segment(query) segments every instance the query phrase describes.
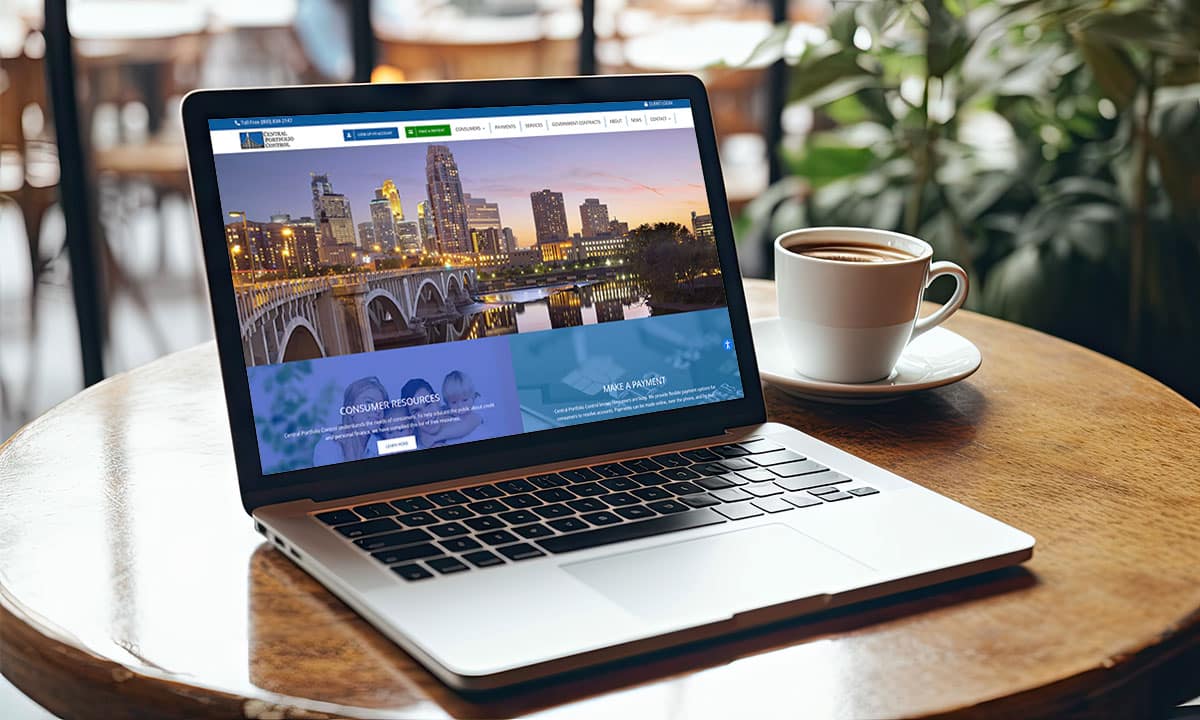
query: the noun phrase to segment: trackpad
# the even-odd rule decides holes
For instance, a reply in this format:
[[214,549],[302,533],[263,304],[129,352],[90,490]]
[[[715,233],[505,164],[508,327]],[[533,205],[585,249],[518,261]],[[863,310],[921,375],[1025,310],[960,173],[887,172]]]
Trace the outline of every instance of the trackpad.
[[870,568],[786,525],[771,524],[564,565],[564,570],[637,616],[652,620],[715,621],[747,610],[823,594],[869,578],[873,573]]

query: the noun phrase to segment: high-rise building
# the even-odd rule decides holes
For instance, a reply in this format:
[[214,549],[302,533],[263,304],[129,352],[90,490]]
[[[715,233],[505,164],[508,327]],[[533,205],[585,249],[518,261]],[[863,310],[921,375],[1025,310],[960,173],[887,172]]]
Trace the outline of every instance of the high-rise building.
[[450,149],[444,145],[431,145],[427,148],[426,163],[426,184],[438,250],[442,252],[461,253],[470,251],[471,243],[467,223],[467,212],[458,168]]
[[316,274],[320,264],[316,222],[310,217],[306,216],[293,220],[288,216],[287,222],[283,224],[283,235],[287,235],[286,230],[290,229],[292,233],[291,242],[293,259],[293,263],[302,276]]
[[562,193],[545,189],[531,193],[531,202],[535,228],[536,240],[538,245],[549,243],[560,243],[569,239],[569,235]]
[[388,201],[393,217],[394,222],[398,223],[404,220],[404,215],[402,207],[401,200],[397,187],[392,179],[386,179],[381,188],[383,195]]
[[432,213],[428,200],[423,200],[418,203],[417,208],[418,217],[417,222],[422,245],[425,250],[431,252],[437,250],[436,234],[432,218]]
[[629,231],[629,226],[627,222],[623,222],[616,219],[611,219],[609,222],[609,234],[613,237],[623,237],[627,235]]
[[471,228],[472,251],[481,255],[494,256],[505,254],[504,243],[504,238],[501,230],[494,227]]
[[376,252],[392,253],[397,246],[396,239],[395,222],[389,199],[385,195],[384,189],[380,188],[375,190],[375,198],[369,202],[371,217],[374,228],[374,244],[367,249],[374,250],[376,246],[380,249]]
[[517,250],[517,243],[515,235],[511,227],[502,227],[502,232],[504,239],[504,247],[506,253],[511,254]]
[[327,174],[310,173],[314,214],[314,218],[318,221],[318,241],[322,247],[337,245],[351,245],[357,247],[356,230],[352,217],[350,206],[344,195],[335,192]]
[[705,239],[711,241],[715,240],[712,219],[710,214],[699,215],[694,211],[691,212],[692,229],[693,235],[698,239]]
[[418,223],[414,221],[403,221],[395,224],[395,244],[396,250],[406,253],[419,253],[422,248],[422,243],[418,227]]
[[464,197],[467,207],[468,228],[472,230],[483,229],[494,229],[502,235],[503,225],[500,218],[498,203],[487,202],[485,198],[476,198],[466,193]]
[[608,235],[610,231],[610,222],[607,204],[603,204],[596,198],[588,198],[579,206],[582,228],[581,235],[585,238],[596,238]]
[[359,245],[364,248],[373,249],[375,244],[374,221],[359,222],[357,226],[358,230]]

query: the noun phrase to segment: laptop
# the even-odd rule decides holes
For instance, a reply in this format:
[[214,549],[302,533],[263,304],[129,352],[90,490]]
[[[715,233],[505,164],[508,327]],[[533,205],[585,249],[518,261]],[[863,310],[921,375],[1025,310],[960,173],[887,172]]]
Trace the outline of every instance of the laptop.
[[198,91],[184,99],[183,119],[241,496],[256,528],[287,556],[450,686],[467,691],[503,687],[1022,562],[1032,555],[1032,537],[793,428],[767,420],[709,107],[703,84],[692,76],[634,76]]

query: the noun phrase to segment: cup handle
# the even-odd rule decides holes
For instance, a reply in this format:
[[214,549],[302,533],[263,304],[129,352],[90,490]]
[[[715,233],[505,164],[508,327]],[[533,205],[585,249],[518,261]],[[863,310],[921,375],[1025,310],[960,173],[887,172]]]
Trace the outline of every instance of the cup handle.
[[954,276],[957,281],[957,287],[951,298],[941,307],[926,317],[917,319],[910,337],[910,342],[925,332],[939,325],[959,309],[965,300],[969,289],[969,281],[966,271],[955,263],[944,261],[939,261],[931,264],[925,285],[926,289],[937,277],[945,275]]

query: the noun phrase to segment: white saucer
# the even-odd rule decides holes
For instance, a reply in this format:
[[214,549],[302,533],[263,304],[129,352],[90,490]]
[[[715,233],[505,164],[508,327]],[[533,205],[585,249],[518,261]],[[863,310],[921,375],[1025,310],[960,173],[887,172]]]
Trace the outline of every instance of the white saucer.
[[783,339],[780,317],[758,319],[751,323],[761,379],[795,397],[829,403],[862,405],[891,402],[911,393],[947,385],[968,377],[980,367],[982,359],[979,349],[967,339],[943,327],[934,328],[912,342],[906,348],[889,378],[869,383],[847,384],[821,381],[805,377],[793,370],[790,353]]

